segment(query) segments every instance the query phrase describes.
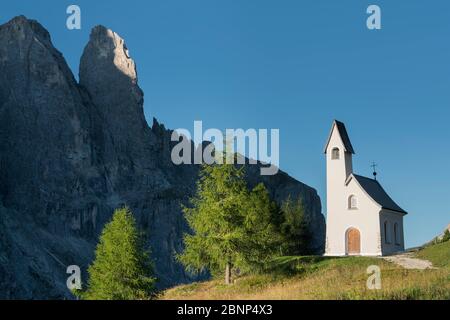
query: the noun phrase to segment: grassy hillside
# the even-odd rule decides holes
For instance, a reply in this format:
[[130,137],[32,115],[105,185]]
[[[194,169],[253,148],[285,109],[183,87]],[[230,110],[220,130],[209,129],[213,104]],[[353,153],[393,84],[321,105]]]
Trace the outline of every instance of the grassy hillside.
[[435,267],[441,267],[445,268],[445,267],[449,268],[450,262],[450,241],[446,241],[448,242],[428,246],[417,253],[417,257],[423,259],[431,261]]
[[[274,272],[269,274],[248,276],[237,279],[234,285],[230,286],[223,285],[221,280],[215,280],[176,287],[161,293],[161,299],[178,300],[176,299],[199,300],[211,299],[238,300],[266,299],[271,300],[283,299],[288,300],[318,299],[450,299],[450,242],[442,244],[430,246],[418,252],[417,257],[431,261],[438,268],[431,270],[408,270],[379,258],[348,257],[344,258],[298,257],[288,257],[278,260]],[[366,284],[368,277],[367,268],[372,265],[376,265],[381,268],[382,290],[368,290]]]

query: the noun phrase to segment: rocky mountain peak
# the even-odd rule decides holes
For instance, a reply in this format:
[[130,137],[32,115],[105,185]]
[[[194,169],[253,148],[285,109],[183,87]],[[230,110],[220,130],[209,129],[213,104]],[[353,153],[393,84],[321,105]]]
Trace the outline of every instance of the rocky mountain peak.
[[114,66],[125,75],[129,77],[132,82],[137,82],[137,77],[135,63],[131,58],[127,47],[123,38],[121,38],[118,34],[103,26],[99,25],[92,29],[89,42],[87,47],[96,55],[99,60],[105,60],[105,62],[113,62]]
[[41,40],[45,41],[50,42],[50,35],[48,32],[41,24],[34,20],[28,19],[25,16],[22,15],[15,17],[5,24],[0,27],[0,32],[7,32],[10,36],[12,38],[23,40],[27,38],[27,35],[31,35],[37,37]]
[[[50,89],[53,85],[71,87],[67,90],[72,90],[75,85],[74,77],[62,55],[52,44],[50,35],[46,29],[37,21],[28,19],[24,16],[17,16],[6,23],[0,26],[0,64],[3,69],[4,76],[8,75],[8,82],[16,82],[15,87],[25,89],[24,83],[40,85],[44,89]],[[38,81],[34,82],[25,80],[32,78]],[[24,95],[18,95],[19,98]]]
[[[103,26],[95,26],[91,32],[90,39],[83,52],[80,63],[79,77],[81,86],[88,92],[91,99],[111,132],[114,143],[120,148],[129,150],[129,154],[133,156],[149,149],[149,145],[152,141],[152,137],[143,133],[150,131],[143,112],[144,95],[137,83],[136,65],[130,56],[125,42],[118,34]],[[134,162],[129,159],[128,163]]]
[[[100,25],[93,28],[91,32],[90,39],[84,50],[81,60],[79,73],[80,79],[80,84],[86,88],[94,96],[105,99],[109,96],[115,96],[111,94],[111,90],[119,91],[122,96],[133,99],[135,103],[142,104],[143,94],[137,84],[137,75],[135,62],[131,58],[127,47],[124,40],[118,34]],[[104,79],[99,83],[98,79]]]

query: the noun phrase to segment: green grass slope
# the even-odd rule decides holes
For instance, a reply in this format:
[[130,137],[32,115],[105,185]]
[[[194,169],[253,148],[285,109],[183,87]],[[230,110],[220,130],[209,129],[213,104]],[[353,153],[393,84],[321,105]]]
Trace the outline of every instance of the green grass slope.
[[450,262],[450,241],[442,243],[428,246],[421,250],[416,254],[418,258],[428,260],[432,262],[435,267],[441,267],[445,268],[445,267],[449,268]]
[[[450,242],[427,247],[416,253],[418,258],[430,260],[435,265],[436,269],[421,270],[408,270],[379,258],[352,257],[340,258],[308,257],[284,257],[274,261],[272,271],[261,275],[251,275],[237,278],[234,285],[228,286],[223,285],[221,280],[215,280],[176,287],[163,292],[159,298],[171,300],[213,300],[217,299],[230,300],[305,300],[313,299],[328,300],[379,299],[387,300],[430,299],[450,299]],[[382,290],[367,290],[367,267],[375,265],[381,268]]]

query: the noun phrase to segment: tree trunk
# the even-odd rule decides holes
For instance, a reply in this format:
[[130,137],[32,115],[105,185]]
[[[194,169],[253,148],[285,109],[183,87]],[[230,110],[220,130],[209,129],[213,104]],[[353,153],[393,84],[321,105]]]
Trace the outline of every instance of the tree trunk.
[[231,283],[231,268],[230,263],[228,263],[226,264],[225,275],[225,283],[226,285],[230,285]]

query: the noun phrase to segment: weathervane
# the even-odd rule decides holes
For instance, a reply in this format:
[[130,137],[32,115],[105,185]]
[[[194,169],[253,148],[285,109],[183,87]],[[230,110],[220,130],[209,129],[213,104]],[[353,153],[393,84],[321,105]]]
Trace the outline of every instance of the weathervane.
[[374,162],[373,161],[371,167],[373,168],[373,172],[374,180],[377,180],[377,175],[376,168],[378,165]]

